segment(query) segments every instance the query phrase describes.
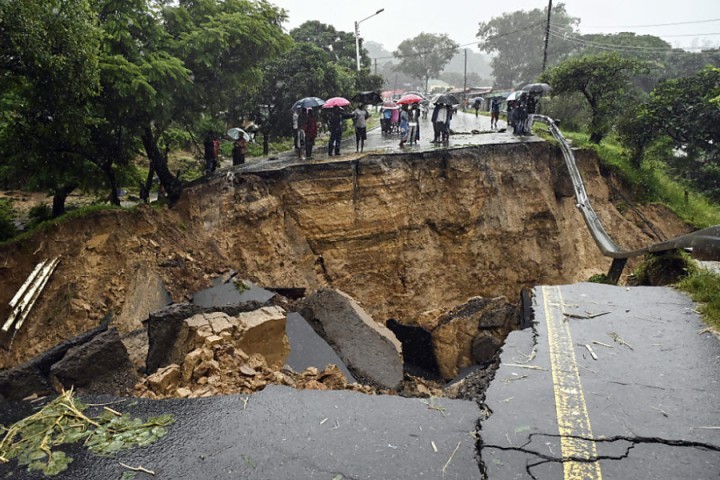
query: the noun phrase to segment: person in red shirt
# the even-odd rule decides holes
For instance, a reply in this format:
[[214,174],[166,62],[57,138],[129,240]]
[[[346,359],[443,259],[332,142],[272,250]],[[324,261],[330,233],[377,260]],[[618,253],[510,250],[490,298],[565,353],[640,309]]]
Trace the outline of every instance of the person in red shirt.
[[311,108],[307,108],[307,118],[306,122],[304,126],[305,136],[305,147],[306,159],[309,160],[312,158],[312,152],[315,140],[316,139],[318,130],[317,119],[314,112]]

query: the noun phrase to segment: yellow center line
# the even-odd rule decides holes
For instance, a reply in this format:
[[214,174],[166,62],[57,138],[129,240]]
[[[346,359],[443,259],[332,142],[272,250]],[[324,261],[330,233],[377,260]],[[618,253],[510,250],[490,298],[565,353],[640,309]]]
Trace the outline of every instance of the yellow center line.
[[[574,345],[569,327],[563,316],[563,305],[560,288],[543,286],[542,291],[547,329],[557,418],[563,458],[590,459],[597,458],[596,442],[575,437],[594,438],[592,431],[575,356]],[[601,480],[602,476],[599,462],[564,461],[564,480]]]

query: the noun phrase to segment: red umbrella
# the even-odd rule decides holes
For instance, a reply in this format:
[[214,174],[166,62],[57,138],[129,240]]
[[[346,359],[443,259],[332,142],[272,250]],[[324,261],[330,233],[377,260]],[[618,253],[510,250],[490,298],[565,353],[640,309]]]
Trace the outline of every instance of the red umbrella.
[[425,99],[421,96],[414,94],[408,94],[400,98],[396,103],[401,105],[406,104],[418,103]]
[[350,101],[342,97],[334,97],[329,99],[325,102],[325,103],[322,108],[343,107],[349,105],[350,105]]

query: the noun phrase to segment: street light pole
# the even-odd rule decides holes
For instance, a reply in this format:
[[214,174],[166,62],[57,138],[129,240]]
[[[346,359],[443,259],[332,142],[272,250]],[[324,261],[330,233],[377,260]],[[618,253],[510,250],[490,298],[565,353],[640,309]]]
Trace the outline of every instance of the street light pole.
[[359,30],[359,24],[383,12],[385,8],[380,9],[373,14],[361,20],[354,22],[354,29],[356,45],[356,55],[357,71],[359,72],[361,69],[360,59]]

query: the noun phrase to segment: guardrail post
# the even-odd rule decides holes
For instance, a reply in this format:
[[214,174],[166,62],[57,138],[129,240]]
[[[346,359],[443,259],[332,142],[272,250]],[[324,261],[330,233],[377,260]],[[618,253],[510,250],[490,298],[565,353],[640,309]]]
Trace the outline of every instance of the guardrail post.
[[607,275],[608,281],[612,284],[617,285],[621,275],[627,262],[627,258],[617,258],[613,260],[610,269]]

